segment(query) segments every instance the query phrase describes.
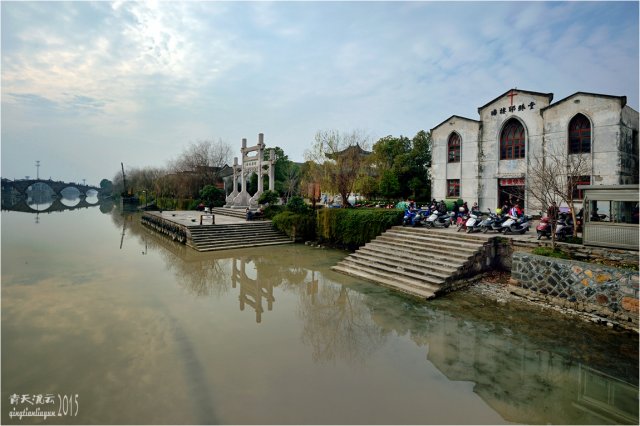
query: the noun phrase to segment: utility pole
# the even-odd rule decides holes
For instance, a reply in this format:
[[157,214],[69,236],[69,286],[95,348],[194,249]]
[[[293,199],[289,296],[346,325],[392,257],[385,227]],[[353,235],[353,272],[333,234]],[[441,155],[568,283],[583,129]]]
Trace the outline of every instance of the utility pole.
[[36,160],[37,174],[37,178],[39,181],[39,174],[40,160]]

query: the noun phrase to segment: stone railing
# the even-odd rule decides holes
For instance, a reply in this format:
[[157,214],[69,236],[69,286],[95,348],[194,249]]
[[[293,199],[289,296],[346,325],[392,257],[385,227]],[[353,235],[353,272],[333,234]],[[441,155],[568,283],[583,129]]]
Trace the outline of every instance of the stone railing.
[[610,267],[597,264],[539,256],[522,252],[514,252],[511,261],[511,283],[515,293],[526,297],[534,295],[548,303],[571,308],[575,310],[590,313],[617,321],[626,328],[638,329],[638,317],[639,275],[637,271]]

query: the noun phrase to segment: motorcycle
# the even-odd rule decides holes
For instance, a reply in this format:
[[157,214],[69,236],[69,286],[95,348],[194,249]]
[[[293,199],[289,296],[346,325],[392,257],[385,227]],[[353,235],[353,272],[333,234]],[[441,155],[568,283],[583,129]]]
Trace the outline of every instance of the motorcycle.
[[502,223],[502,231],[504,234],[513,233],[523,234],[529,230],[529,223],[530,217],[526,215],[521,217],[517,217],[512,215],[507,215],[507,219]]
[[455,214],[454,212],[442,213],[442,214],[437,211],[433,211],[429,217],[424,221],[425,226],[432,227],[442,227],[447,228],[450,226],[452,218]]
[[481,223],[483,222],[481,219],[482,213],[479,211],[472,211],[468,216],[468,218],[465,224],[465,228],[467,233],[471,233],[475,231],[479,231],[481,228]]

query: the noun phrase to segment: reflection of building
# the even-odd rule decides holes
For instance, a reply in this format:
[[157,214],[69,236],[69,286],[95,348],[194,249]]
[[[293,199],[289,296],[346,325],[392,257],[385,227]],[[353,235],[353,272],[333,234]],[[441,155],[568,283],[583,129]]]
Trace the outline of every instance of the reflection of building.
[[626,105],[626,97],[579,92],[552,104],[553,94],[513,89],[478,108],[479,121],[455,115],[432,128],[432,192],[435,199],[462,198],[470,202],[478,200],[481,209],[493,208],[507,201],[529,204],[526,192],[533,158],[555,152],[583,157],[590,167],[590,175],[573,177],[583,184],[609,185],[638,184],[638,112]]
[[429,349],[427,358],[450,380],[475,382],[474,391],[506,420],[519,423],[536,424],[560,423],[565,424],[619,423],[638,423],[638,387],[627,383],[601,372],[565,358],[558,353],[542,350],[528,339],[505,335],[498,330],[484,330],[480,324],[461,319],[439,311],[431,323],[434,327],[428,333]]
[[587,367],[579,365],[579,382],[578,399],[574,406],[600,418],[603,424],[619,424],[623,423],[638,424],[638,388],[622,381]]

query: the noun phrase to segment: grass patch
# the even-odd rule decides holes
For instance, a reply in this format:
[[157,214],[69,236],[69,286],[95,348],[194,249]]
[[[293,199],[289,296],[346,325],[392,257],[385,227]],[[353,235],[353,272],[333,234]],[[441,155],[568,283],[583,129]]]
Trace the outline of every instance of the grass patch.
[[572,259],[569,255],[557,249],[553,249],[549,247],[538,247],[533,249],[532,253],[536,255],[555,258],[564,259]]

